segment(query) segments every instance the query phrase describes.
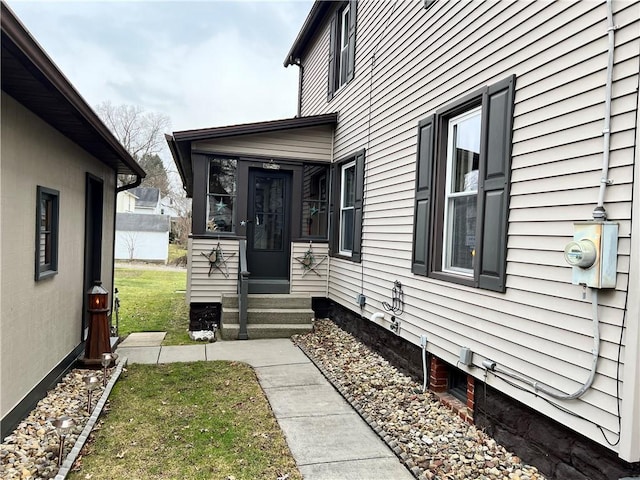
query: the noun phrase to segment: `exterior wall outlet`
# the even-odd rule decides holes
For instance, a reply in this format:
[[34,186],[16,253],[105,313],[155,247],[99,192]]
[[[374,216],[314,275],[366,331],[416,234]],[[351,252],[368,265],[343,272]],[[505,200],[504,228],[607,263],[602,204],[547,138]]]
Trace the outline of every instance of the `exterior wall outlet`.
[[583,285],[594,288],[615,288],[616,283],[617,261],[618,223],[606,222],[588,221],[590,222],[574,222],[574,238],[565,248],[564,254],[566,261],[573,267],[572,284]]
[[467,347],[461,347],[459,358],[459,363],[460,363],[466,366],[470,366],[472,363],[473,352]]
[[357,303],[360,307],[364,307],[364,306],[366,303],[366,296],[363,294],[358,294],[356,298]]

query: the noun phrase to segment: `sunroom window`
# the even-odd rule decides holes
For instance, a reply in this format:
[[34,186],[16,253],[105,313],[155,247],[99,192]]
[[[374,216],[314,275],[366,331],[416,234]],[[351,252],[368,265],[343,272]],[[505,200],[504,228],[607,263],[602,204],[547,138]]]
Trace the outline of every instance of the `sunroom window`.
[[234,209],[236,201],[236,177],[237,161],[234,159],[220,158],[212,158],[209,162],[209,173],[207,197],[207,217],[206,232],[235,232],[234,215]]

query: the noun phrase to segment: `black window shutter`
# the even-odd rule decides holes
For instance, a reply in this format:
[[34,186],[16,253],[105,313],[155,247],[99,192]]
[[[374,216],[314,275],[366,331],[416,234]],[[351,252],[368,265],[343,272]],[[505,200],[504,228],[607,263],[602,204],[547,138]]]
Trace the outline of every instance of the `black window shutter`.
[[426,276],[428,272],[430,227],[431,220],[430,216],[431,208],[431,188],[433,167],[435,114],[419,122],[418,128],[415,193],[412,268],[413,273]]
[[355,52],[356,30],[357,1],[357,0],[349,0],[349,17],[348,40],[347,76],[346,81],[349,82],[354,78],[355,68]]
[[339,33],[337,30],[338,23],[335,15],[331,21],[329,34],[330,36],[328,63],[328,96],[327,100],[330,101],[333,97],[336,87],[336,59],[335,61],[336,46],[339,39]]
[[330,172],[330,191],[329,214],[330,223],[329,226],[329,251],[331,255],[336,255],[339,251],[338,247],[340,223],[339,219],[340,199],[340,170],[336,164],[332,164]]
[[503,293],[506,288],[506,261],[510,174],[511,168],[511,148],[515,84],[515,76],[512,76],[489,87],[483,97],[482,114],[482,130],[478,195],[478,222],[476,252],[476,275],[478,287]]
[[353,244],[351,258],[353,262],[361,262],[363,210],[364,184],[365,150],[362,150],[355,155],[355,164],[356,184],[354,204],[354,225]]

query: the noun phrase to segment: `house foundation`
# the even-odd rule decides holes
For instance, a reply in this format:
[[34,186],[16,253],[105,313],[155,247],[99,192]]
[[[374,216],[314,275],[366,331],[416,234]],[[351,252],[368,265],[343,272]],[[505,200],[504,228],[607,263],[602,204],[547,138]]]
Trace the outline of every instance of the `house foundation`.
[[[430,353],[427,364],[428,370],[429,389],[439,397],[441,401],[459,414],[464,420],[481,428],[506,448],[516,453],[522,460],[535,466],[550,479],[563,480],[616,480],[640,474],[640,463],[627,463],[618,458],[615,453],[529,408],[523,404],[497,391],[471,375],[466,375],[466,402],[450,392],[451,372],[464,373]],[[326,317],[381,355],[397,368],[422,383],[422,360],[420,347],[330,300],[317,298],[312,303],[317,318]]]

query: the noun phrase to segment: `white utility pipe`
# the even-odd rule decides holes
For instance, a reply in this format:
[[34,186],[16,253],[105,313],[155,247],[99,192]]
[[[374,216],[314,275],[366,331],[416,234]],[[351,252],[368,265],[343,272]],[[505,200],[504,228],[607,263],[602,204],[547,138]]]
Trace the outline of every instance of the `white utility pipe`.
[[616,28],[613,22],[613,13],[612,0],[606,0],[607,7],[608,56],[606,85],[605,98],[605,110],[603,136],[604,143],[603,148],[602,168],[599,193],[597,206],[593,213],[593,219],[606,219],[606,211],[603,207],[606,188],[609,182],[608,175],[610,151],[610,139],[611,133],[610,129],[611,117],[612,89],[612,83],[614,59],[615,37],[614,33]]
[[370,318],[371,321],[374,322],[377,320],[382,320],[384,317],[384,313],[382,312],[376,312],[372,314]]
[[554,398],[564,400],[570,400],[579,398],[590,388],[594,380],[599,356],[600,341],[598,307],[598,289],[591,289],[592,299],[592,314],[593,336],[592,363],[590,374],[586,382],[575,392],[571,394],[558,393],[558,391],[544,384],[534,384],[534,389],[542,392]]
[[508,370],[503,369],[494,364],[490,367],[484,367],[489,370],[501,373],[533,387],[535,391],[544,393],[554,398],[562,400],[572,400],[580,397],[592,386],[596,373],[597,363],[599,356],[600,339],[599,328],[598,305],[598,289],[591,289],[592,295],[592,314],[593,336],[592,364],[589,376],[585,383],[576,391],[570,394],[566,394],[553,387],[549,386]]
[[423,386],[422,391],[423,393],[427,391],[427,375],[426,354],[426,345],[422,345],[424,346],[421,346],[422,350],[422,354],[423,374]]

